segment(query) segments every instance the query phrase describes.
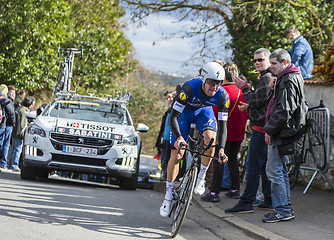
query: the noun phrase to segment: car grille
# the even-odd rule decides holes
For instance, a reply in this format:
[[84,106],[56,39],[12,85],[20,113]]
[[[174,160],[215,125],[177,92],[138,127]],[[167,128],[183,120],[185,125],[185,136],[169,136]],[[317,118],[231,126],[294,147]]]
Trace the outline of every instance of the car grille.
[[109,149],[113,146],[114,141],[109,139],[92,138],[86,137],[76,136],[65,134],[51,133],[51,142],[54,148],[61,151],[63,147],[63,145],[69,144],[77,146],[83,146],[88,147],[86,146],[93,147],[97,147],[98,149],[98,155],[103,155],[107,153]]
[[98,147],[98,146],[103,147],[111,147],[113,144],[113,140],[106,139],[92,138],[86,137],[76,136],[65,134],[51,133],[51,139],[64,143],[77,144],[79,143],[79,138],[83,139],[84,141],[84,145],[88,145]]
[[107,159],[90,158],[86,157],[71,156],[58,154],[52,154],[52,160],[55,161],[64,163],[79,164],[93,166],[100,166],[104,167],[106,164]]

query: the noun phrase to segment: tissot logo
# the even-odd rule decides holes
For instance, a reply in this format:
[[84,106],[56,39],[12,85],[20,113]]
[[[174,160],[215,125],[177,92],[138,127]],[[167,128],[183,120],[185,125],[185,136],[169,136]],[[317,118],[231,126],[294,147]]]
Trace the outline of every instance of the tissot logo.
[[114,128],[114,127],[103,125],[86,123],[76,122],[67,122],[66,125],[68,127],[79,129],[92,130],[108,132],[110,133],[113,132]]
[[77,140],[79,144],[84,144],[84,138],[78,138],[78,140]]

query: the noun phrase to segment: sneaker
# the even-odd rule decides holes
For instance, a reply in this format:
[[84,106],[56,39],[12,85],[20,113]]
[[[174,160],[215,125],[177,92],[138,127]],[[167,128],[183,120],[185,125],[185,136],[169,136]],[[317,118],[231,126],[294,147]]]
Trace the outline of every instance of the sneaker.
[[163,217],[168,217],[169,215],[172,202],[172,201],[165,199],[164,200],[160,208],[160,215]]
[[263,222],[268,223],[273,223],[282,221],[286,221],[290,220],[294,218],[294,215],[290,213],[291,214],[283,215],[279,213],[273,212],[269,214],[262,219]]
[[[268,217],[275,212],[273,210],[272,212],[264,214],[264,217]],[[294,218],[295,217],[294,212],[293,210],[291,213],[291,214],[293,217]]]
[[227,212],[234,213],[232,212],[241,213],[252,213],[254,210],[252,203],[246,203],[241,202],[237,203],[234,207],[227,209],[225,209],[225,212]]
[[271,203],[262,202],[264,203],[260,203],[257,207],[261,209],[271,210],[275,210],[274,209]]
[[199,195],[203,195],[205,191],[205,185],[206,181],[204,180],[205,179],[197,178],[196,185],[194,191],[194,193]]
[[252,203],[253,207],[257,207],[263,202],[261,200],[257,199]]
[[218,194],[211,195],[213,194],[210,192],[204,196],[201,197],[201,200],[207,202],[219,202],[220,200],[220,198]]
[[225,194],[226,197],[236,199],[240,199],[240,194],[239,190],[231,190],[226,193]]

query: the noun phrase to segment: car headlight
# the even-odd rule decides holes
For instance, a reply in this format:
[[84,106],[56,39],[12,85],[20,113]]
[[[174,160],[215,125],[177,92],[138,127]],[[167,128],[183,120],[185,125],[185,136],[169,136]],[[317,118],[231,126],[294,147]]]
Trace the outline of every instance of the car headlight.
[[27,131],[29,134],[38,135],[42,137],[46,137],[46,133],[45,132],[42,128],[35,124],[33,124],[29,126],[27,130]]
[[152,172],[149,176],[149,177],[157,179],[159,179],[163,176],[162,175],[160,170],[155,171],[157,172]]
[[137,138],[135,137],[122,137],[124,138],[116,143],[119,145],[137,145]]

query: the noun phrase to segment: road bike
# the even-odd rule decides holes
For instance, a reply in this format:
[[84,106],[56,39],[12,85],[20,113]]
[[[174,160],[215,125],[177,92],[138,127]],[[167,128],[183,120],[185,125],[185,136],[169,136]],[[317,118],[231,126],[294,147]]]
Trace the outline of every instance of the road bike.
[[59,64],[59,71],[57,79],[58,81],[55,87],[54,93],[61,92],[70,92],[71,83],[74,60],[74,55],[80,53],[81,55],[81,60],[83,56],[83,48],[79,49],[73,48],[60,48],[60,44],[58,47],[58,56],[59,58],[61,53],[64,58],[64,61],[60,61]]
[[189,147],[182,146],[182,150],[183,149],[192,153],[192,159],[180,183],[173,191],[173,197],[171,209],[169,216],[172,220],[171,235],[172,238],[176,237],[181,228],[190,204],[191,204],[193,193],[195,187],[199,165],[201,163],[200,158],[202,156],[208,157],[217,160],[217,158],[210,156],[204,154],[205,151],[214,146],[211,146],[214,140],[213,137],[208,145],[202,144],[203,135],[200,136],[197,140],[193,139],[189,136],[190,141],[194,142],[194,146],[190,149]]
[[[325,147],[324,135],[318,123],[314,118],[308,117],[306,123],[306,127],[305,134],[303,134],[301,138],[296,141],[296,149],[293,155],[287,155],[287,166],[289,178],[290,186],[291,190],[296,184],[298,180],[300,172],[300,166],[304,164],[309,159],[313,162],[317,169],[323,171],[327,166],[326,145]],[[309,111],[315,110],[321,108],[325,108],[321,101],[320,105],[309,109]]]

